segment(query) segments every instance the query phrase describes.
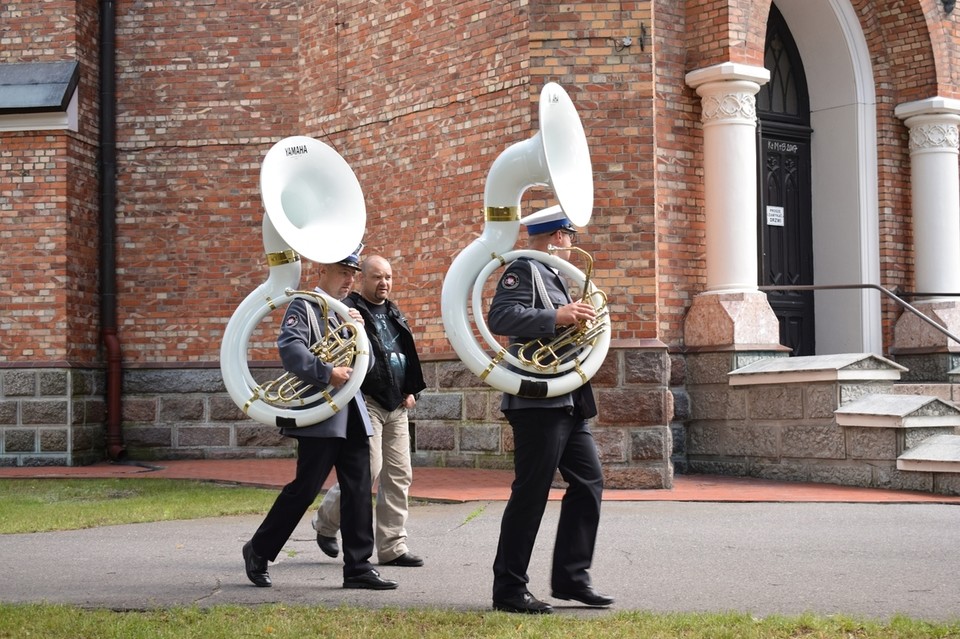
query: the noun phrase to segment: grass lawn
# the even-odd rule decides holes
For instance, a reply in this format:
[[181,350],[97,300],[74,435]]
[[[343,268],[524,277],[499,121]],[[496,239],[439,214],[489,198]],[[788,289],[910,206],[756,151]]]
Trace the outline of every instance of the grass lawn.
[[[886,624],[837,616],[755,617],[739,614],[659,614],[625,611],[590,619],[567,615],[525,616],[494,612],[307,607],[286,605],[193,607],[143,611],[90,610],[57,604],[0,604],[0,639],[130,639],[197,638],[210,639],[346,637],[360,639],[410,639],[422,637],[566,638],[736,639],[870,639],[960,639],[960,622],[936,624],[896,616]],[[229,515],[266,513],[277,491],[193,481],[136,478],[113,479],[76,479],[0,480],[0,557],[4,534],[87,528],[106,525]]]
[[70,530],[117,524],[190,519],[205,517],[265,513],[276,497],[277,491],[241,486],[194,481],[138,478],[110,479],[0,479],[0,534]]

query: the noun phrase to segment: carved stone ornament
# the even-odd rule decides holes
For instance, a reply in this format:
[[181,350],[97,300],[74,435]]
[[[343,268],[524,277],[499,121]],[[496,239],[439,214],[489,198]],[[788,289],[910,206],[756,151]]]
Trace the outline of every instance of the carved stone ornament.
[[741,92],[703,96],[702,101],[702,122],[707,122],[725,120],[739,120],[746,119],[752,121],[756,120],[756,103],[754,94]]
[[960,132],[955,124],[924,124],[911,127],[909,147],[911,151],[931,149],[958,149],[960,145]]

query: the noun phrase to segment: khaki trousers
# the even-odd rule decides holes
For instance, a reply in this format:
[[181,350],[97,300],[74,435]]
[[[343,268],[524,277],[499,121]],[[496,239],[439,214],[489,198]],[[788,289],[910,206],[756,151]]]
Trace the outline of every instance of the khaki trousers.
[[[370,460],[371,484],[376,495],[375,514],[375,543],[380,563],[391,561],[407,552],[405,523],[408,515],[408,498],[412,477],[408,412],[404,406],[389,412],[371,398],[365,399],[374,433],[370,442]],[[321,536],[335,537],[340,525],[340,487],[338,482],[328,490],[313,519],[313,527]]]

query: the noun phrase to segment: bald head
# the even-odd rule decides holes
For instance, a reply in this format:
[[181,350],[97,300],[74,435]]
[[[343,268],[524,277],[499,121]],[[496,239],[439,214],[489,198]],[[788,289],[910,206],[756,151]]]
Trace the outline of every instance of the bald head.
[[373,255],[364,259],[361,268],[361,280],[359,290],[363,298],[370,303],[379,305],[384,303],[389,297],[392,290],[392,271],[390,263],[380,255]]

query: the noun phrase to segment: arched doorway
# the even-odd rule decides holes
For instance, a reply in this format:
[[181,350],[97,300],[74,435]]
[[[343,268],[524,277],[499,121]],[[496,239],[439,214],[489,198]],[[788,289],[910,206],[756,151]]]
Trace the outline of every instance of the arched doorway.
[[[815,285],[878,283],[880,278],[878,206],[876,92],[871,58],[857,12],[849,0],[776,0],[776,9],[786,24],[800,54],[809,96],[812,229]],[[822,290],[814,293],[816,318],[815,353],[882,352],[882,337],[879,292],[869,290]]]
[[[806,80],[799,52],[787,25],[776,6],[772,6],[768,20],[764,64],[771,75],[770,80],[757,94],[758,136],[758,210],[759,286],[809,285],[814,283],[811,195],[811,134],[809,101]],[[768,292],[768,300],[780,324],[780,343],[791,348],[791,355],[813,355],[816,350],[814,295],[812,291],[773,291]]]

